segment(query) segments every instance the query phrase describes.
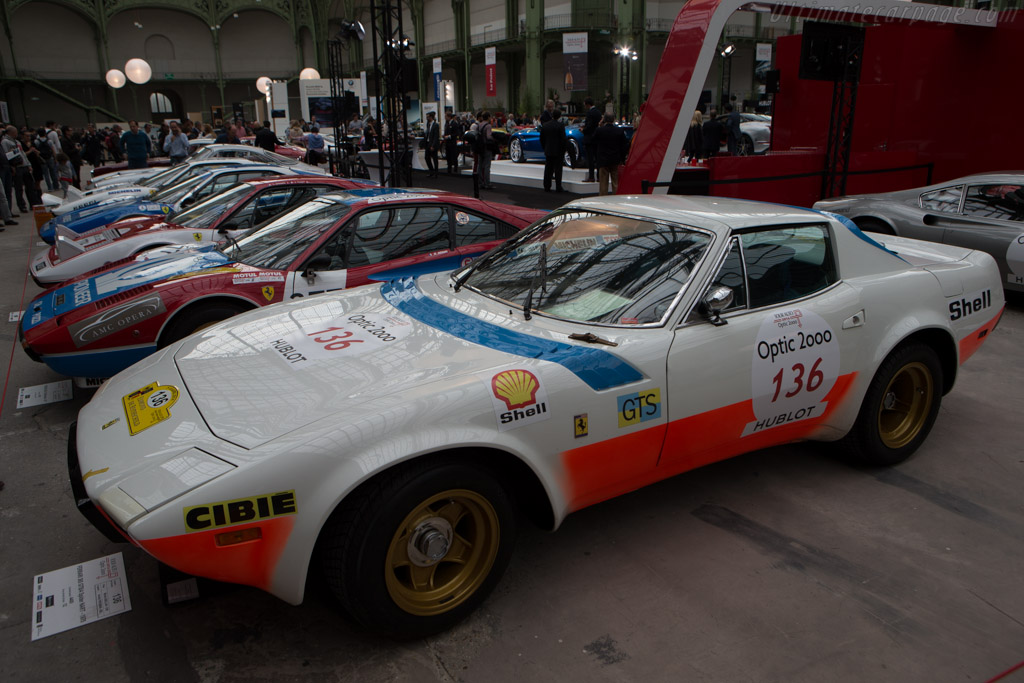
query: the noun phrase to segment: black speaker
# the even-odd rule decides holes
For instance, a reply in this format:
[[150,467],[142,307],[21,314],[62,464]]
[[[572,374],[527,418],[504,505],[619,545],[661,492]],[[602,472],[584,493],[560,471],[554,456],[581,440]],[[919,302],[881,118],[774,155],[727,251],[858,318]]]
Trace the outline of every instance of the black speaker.
[[407,58],[402,58],[402,92],[418,91],[419,84],[415,59]]
[[775,69],[773,70],[768,70],[765,74],[765,92],[768,94],[780,93],[780,70]]
[[352,91],[344,91],[340,101],[340,121],[345,122],[354,114],[361,113],[357,96]]
[[[860,56],[864,42],[864,27],[816,22],[805,22],[803,28],[799,74],[799,78],[808,80],[841,81],[852,75],[859,77]],[[852,64],[850,60],[856,60],[856,64]],[[852,67],[848,72],[848,66]]]

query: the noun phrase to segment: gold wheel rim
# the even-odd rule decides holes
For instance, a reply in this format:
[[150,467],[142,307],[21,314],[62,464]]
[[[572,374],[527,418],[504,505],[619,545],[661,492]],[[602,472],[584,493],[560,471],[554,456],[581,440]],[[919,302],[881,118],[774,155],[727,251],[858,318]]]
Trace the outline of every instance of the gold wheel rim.
[[500,525],[496,512],[487,499],[472,490],[454,489],[437,494],[424,501],[406,516],[396,531],[388,548],[385,570],[386,587],[394,603],[405,612],[418,616],[429,616],[445,613],[463,603],[476,592],[489,574],[497,554],[500,538]]
[[916,438],[922,429],[930,412],[934,393],[932,374],[927,366],[920,362],[913,362],[904,366],[894,375],[883,393],[878,415],[878,426],[881,439],[887,447],[895,449],[904,447]]

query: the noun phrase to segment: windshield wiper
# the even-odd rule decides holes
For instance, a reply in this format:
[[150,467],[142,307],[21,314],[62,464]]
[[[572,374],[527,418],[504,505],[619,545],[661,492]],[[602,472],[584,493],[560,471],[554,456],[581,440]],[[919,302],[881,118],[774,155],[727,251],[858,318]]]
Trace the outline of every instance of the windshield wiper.
[[511,238],[495,250],[480,258],[473,260],[467,270],[455,280],[454,287],[454,292],[458,292],[468,279],[471,274],[484,265],[492,262],[499,257],[509,252],[512,248],[520,243],[525,237],[525,233],[521,232],[516,236]]
[[542,295],[546,294],[547,264],[547,242],[541,244],[540,254],[538,260],[538,268],[539,272],[534,278],[523,307],[524,319],[529,321],[532,317],[531,312],[534,294],[539,283]]

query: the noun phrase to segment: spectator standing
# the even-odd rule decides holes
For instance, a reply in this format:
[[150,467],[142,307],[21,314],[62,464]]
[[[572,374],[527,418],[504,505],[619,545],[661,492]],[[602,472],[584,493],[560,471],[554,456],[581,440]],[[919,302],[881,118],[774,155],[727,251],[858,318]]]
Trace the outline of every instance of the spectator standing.
[[17,128],[9,124],[0,145],[11,166],[13,181],[11,186],[7,186],[8,198],[8,204],[13,206],[15,199],[21,212],[27,212],[33,196],[29,187],[32,183],[30,162],[24,148],[20,142]]
[[432,111],[426,114],[425,141],[425,160],[428,172],[428,177],[437,177],[439,168],[438,154],[440,147],[440,128],[436,121],[436,114]]
[[716,155],[719,150],[723,133],[722,125],[718,119],[716,109],[713,108],[709,110],[708,120],[704,122],[702,129],[703,158],[708,159]]
[[120,146],[120,140],[123,130],[117,123],[112,128],[112,133],[108,134],[106,141],[107,148],[110,153],[114,163],[120,163],[123,159],[123,152]]
[[738,144],[741,136],[740,127],[740,118],[739,114],[735,109],[732,104],[727,104],[725,107],[727,114],[726,126],[727,146],[730,156],[737,156],[738,152]]
[[264,121],[261,125],[258,121],[254,124],[255,132],[255,145],[265,150],[273,152],[276,150],[277,140],[276,136],[271,129],[269,121]]
[[143,125],[143,131],[150,139],[151,144],[150,149],[150,156],[154,158],[157,154],[159,133],[159,130],[154,128],[149,122]]
[[298,120],[292,120],[289,128],[287,132],[287,139],[290,144],[299,145],[303,144],[304,135],[301,127],[299,124]]
[[600,111],[594,104],[594,100],[589,96],[585,98],[584,103],[587,109],[583,130],[584,146],[588,161],[588,174],[585,182],[593,182],[596,180],[595,175],[595,153],[593,147],[593,138],[601,124],[602,119],[602,115]]
[[83,148],[83,156],[86,162],[95,168],[102,164],[102,156],[103,142],[99,134],[96,130],[93,124],[88,124],[85,135],[82,140]]
[[129,122],[129,131],[124,133],[121,139],[121,144],[128,162],[128,168],[147,168],[147,159],[151,150],[151,141],[148,135],[139,129],[138,122],[133,120]]
[[187,158],[189,148],[188,139],[180,129],[176,121],[170,122],[170,131],[165,139],[163,147],[164,151],[168,153],[172,165],[176,165],[183,162]]
[[46,182],[47,190],[51,192],[55,191],[59,188],[59,184],[55,154],[49,140],[47,130],[39,127],[36,131],[36,136],[32,143],[38,154],[42,164],[43,178]]
[[77,135],[73,138],[71,126],[63,126],[61,130],[60,145],[61,143],[61,151],[68,157],[73,169],[73,186],[77,189],[81,189],[80,180],[80,169],[82,165],[82,160],[80,144],[77,139]]
[[541,113],[539,118],[541,126],[542,125],[551,119],[555,108],[555,104],[554,100],[550,99],[546,102],[544,110]]
[[46,132],[46,136],[51,152],[51,159],[53,159],[53,165],[54,173],[57,174],[58,166],[56,159],[57,155],[62,152],[60,141],[60,135],[55,122],[51,120],[45,122]]
[[493,189],[494,187],[490,181],[490,173],[494,142],[492,133],[491,118],[490,112],[485,110],[481,114],[481,118],[477,129],[477,133],[480,139],[479,146],[477,169],[479,177],[479,186],[483,189]]
[[562,185],[562,169],[567,146],[565,127],[560,119],[562,112],[558,109],[554,109],[547,121],[542,124],[540,131],[540,142],[545,154],[545,163],[543,175],[544,192],[551,192],[552,179],[555,179],[555,192],[564,192]]
[[74,181],[74,170],[69,158],[65,153],[61,152],[57,156],[58,169],[60,186],[64,197],[67,198],[67,191]]
[[38,146],[33,146],[30,132],[26,130],[20,137],[21,145],[29,162],[30,172],[26,178],[25,191],[30,206],[36,206],[42,203],[41,197],[42,193],[41,186],[45,176],[45,164],[42,159]]
[[463,132],[462,126],[459,119],[450,111],[446,113],[446,122],[444,130],[444,137],[447,167],[447,173],[450,175],[459,175],[458,162],[458,148]]
[[319,127],[315,125],[311,127],[310,131],[305,137],[305,144],[307,148],[306,159],[306,163],[313,165],[317,165],[325,160],[324,148],[325,144],[324,138],[319,133]]
[[2,219],[5,225],[15,225],[14,216],[11,210],[8,197],[10,193],[7,188],[10,188],[13,182],[13,177],[10,164],[5,153],[0,153],[0,219]]
[[362,129],[363,133],[363,139],[362,150],[371,150],[376,148],[377,144],[376,125],[374,119],[368,118]]
[[693,116],[684,143],[684,152],[688,157],[689,163],[692,163],[701,156],[703,149],[703,120],[701,112],[696,109]]
[[[628,144],[624,131],[615,124],[615,116],[605,114],[602,124],[595,133],[593,143],[596,164],[599,172],[599,195],[615,194],[617,190],[619,167],[625,162],[628,151]],[[609,182],[612,187],[609,193]]]

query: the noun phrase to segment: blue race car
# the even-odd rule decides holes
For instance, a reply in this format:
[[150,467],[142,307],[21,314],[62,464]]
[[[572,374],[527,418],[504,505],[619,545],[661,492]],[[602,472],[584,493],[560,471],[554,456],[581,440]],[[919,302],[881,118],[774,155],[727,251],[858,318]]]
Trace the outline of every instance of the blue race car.
[[267,165],[246,165],[221,168],[188,179],[171,187],[163,189],[148,197],[131,200],[114,197],[94,205],[57,216],[41,226],[39,233],[42,239],[49,244],[55,243],[57,225],[61,225],[74,232],[81,233],[110,224],[120,219],[150,216],[169,216],[175,211],[189,206],[232,187],[245,180],[253,180],[271,176],[306,174],[302,171]]
[[[509,141],[509,156],[515,162],[537,161],[544,162],[545,158],[544,152],[540,144],[540,128],[523,128],[513,133]],[[564,159],[565,165],[571,168],[585,166],[587,161],[584,144],[582,128],[577,124],[566,125],[566,133],[568,140],[567,149]],[[625,132],[627,141],[631,141],[634,130],[633,125],[621,125],[620,128]]]

